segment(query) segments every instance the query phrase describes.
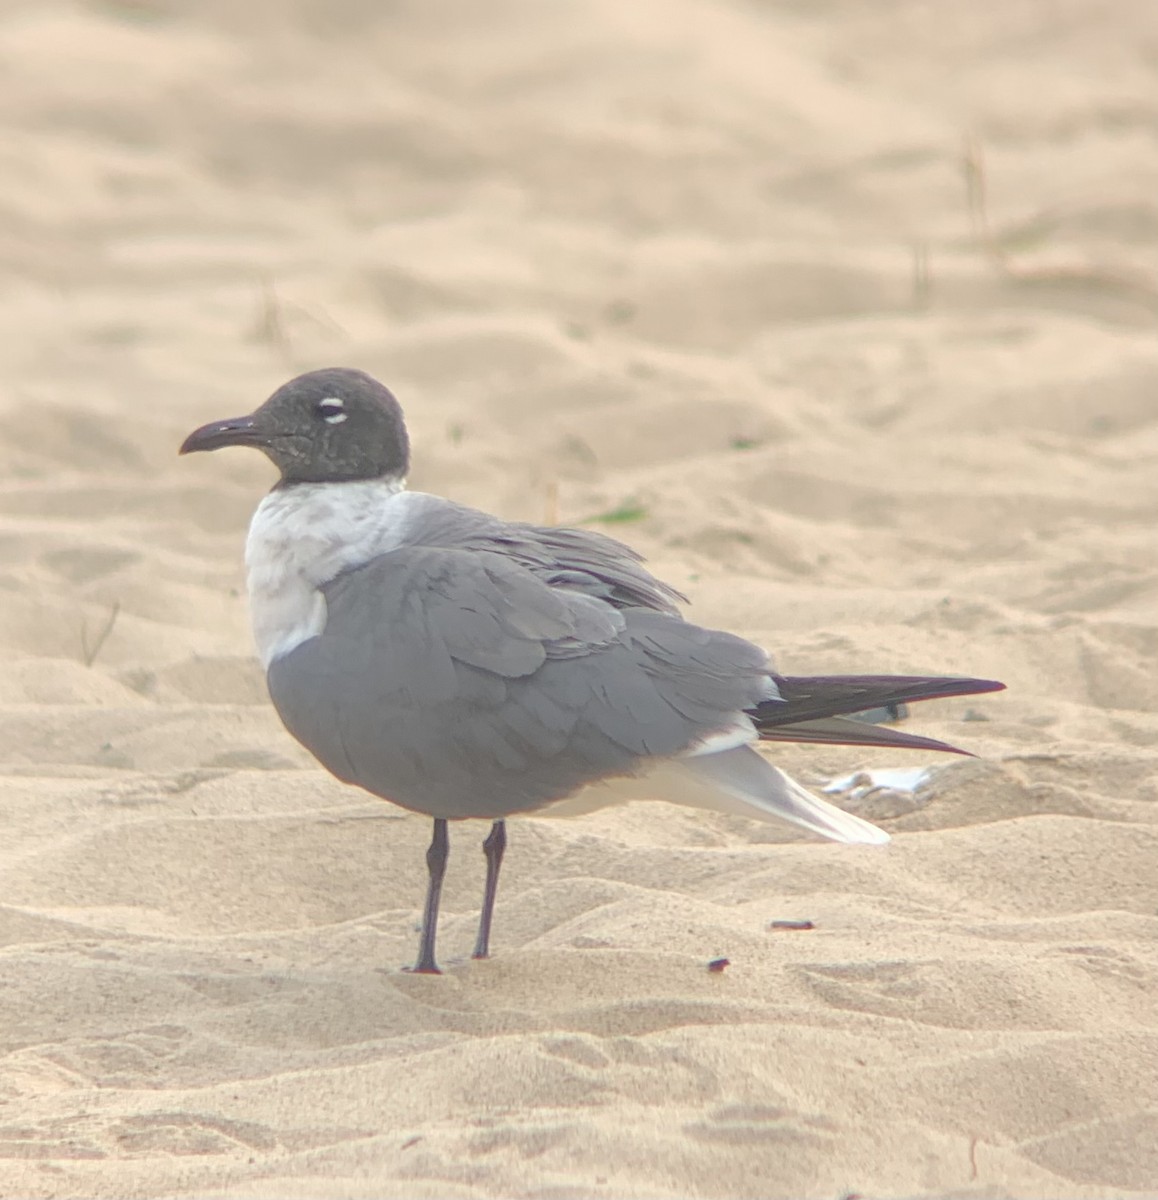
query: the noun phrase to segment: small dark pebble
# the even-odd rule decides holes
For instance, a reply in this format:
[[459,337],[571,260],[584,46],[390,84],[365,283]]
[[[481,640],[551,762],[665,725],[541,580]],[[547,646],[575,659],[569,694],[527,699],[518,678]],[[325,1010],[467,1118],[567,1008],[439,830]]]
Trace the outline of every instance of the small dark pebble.
[[814,922],[807,920],[780,919],[771,921],[767,926],[768,930],[808,931],[815,928]]
[[730,960],[726,958],[718,958],[710,961],[707,965],[708,971],[714,973],[722,973],[730,964]]

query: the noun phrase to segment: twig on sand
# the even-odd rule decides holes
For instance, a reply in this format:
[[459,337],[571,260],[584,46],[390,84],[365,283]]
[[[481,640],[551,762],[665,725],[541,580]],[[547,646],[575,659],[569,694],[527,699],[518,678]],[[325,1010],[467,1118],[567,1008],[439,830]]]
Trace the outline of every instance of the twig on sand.
[[966,190],[966,203],[974,235],[980,249],[998,266],[1004,262],[1005,255],[993,236],[989,221],[988,204],[988,182],[983,148],[975,133],[966,136],[963,154],[962,167]]
[[88,634],[88,626],[86,621],[82,621],[80,635],[83,661],[87,667],[91,668],[113,629],[120,611],[120,604],[118,600],[112,605],[105,623],[90,646]]
[[329,336],[345,340],[349,337],[348,331],[336,320],[318,306],[308,307],[284,300],[270,277],[264,275],[259,278],[260,290],[257,313],[249,334],[250,339],[260,344],[271,346],[291,370],[295,365],[290,326],[302,318]]
[[928,242],[918,241],[912,245],[912,305],[915,310],[921,311],[929,308],[932,289],[932,280]]
[[259,310],[253,329],[252,336],[255,341],[273,346],[285,360],[289,360],[291,351],[284,318],[282,303],[272,280],[267,277],[262,277]]

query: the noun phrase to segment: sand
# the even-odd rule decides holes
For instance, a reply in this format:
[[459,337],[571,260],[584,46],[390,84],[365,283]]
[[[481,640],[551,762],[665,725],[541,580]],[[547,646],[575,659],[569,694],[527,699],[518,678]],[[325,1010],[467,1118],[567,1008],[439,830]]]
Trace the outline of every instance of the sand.
[[[1,1194],[8,1196],[633,1197],[1142,1196],[1158,1189],[1158,206],[1158,9],[1146,0],[981,4],[590,0],[584,3],[146,0],[84,4],[10,0],[0,13],[0,655]],[[193,425],[249,410],[290,374],[321,365],[359,365],[391,382],[407,408],[417,449],[413,485],[521,519],[585,522],[627,538],[693,600],[693,616],[762,641],[786,671],[953,672],[1004,678],[1008,693],[928,706],[907,727],[968,745],[980,758],[947,762],[922,793],[849,799],[896,836],[883,850],[817,844],[778,827],[648,802],[567,822],[514,822],[490,963],[470,963],[485,827],[455,827],[441,946],[446,976],[411,977],[429,824],[331,781],[280,729],[251,655],[241,562],[245,523],[273,473],[256,454],[174,457]],[[788,746],[776,761],[815,786],[861,768],[934,764],[934,756]]]

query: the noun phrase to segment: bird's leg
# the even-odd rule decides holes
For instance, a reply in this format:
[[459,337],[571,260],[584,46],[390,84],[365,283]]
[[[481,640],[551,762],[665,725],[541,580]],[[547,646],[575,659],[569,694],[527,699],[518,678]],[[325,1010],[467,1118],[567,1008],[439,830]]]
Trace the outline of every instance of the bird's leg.
[[449,853],[448,824],[446,819],[435,817],[432,841],[426,855],[429,879],[424,911],[418,961],[413,969],[414,973],[441,974],[434,955],[441,890]]
[[494,907],[497,891],[499,873],[506,845],[505,820],[499,819],[494,822],[490,833],[484,842],[483,848],[487,864],[487,870],[483,905],[481,913],[476,943],[472,956],[475,960],[489,958],[489,941]]

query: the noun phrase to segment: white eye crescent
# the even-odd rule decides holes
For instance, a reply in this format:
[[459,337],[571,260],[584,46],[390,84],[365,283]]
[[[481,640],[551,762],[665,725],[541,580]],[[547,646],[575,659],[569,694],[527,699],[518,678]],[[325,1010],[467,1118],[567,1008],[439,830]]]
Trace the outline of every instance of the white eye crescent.
[[345,421],[348,417],[343,400],[337,397],[328,397],[322,399],[317,406],[317,411],[328,424],[337,424]]

